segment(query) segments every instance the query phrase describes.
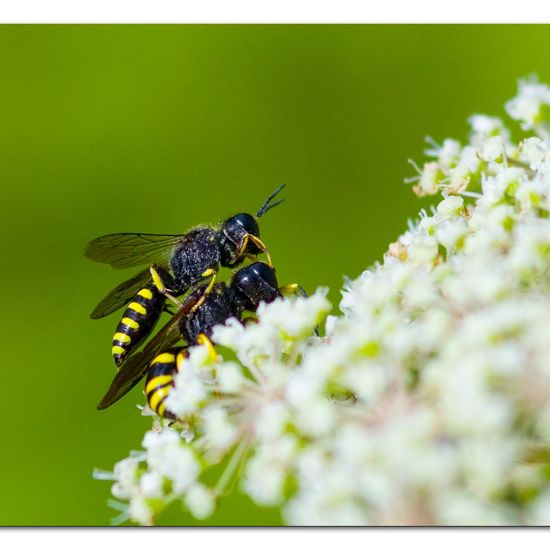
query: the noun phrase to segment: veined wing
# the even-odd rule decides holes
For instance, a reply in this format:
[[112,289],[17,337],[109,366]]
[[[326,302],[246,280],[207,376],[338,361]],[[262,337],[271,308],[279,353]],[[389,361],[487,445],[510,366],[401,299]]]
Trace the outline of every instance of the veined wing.
[[123,362],[105,395],[97,406],[98,410],[106,409],[126,394],[141,380],[146,373],[150,363],[159,353],[176,345],[181,336],[178,325],[180,320],[187,315],[202,296],[202,292],[188,298],[179,310],[143,349],[132,354]]
[[161,263],[168,260],[175,245],[179,244],[186,235],[173,235],[138,233],[116,233],[101,236],[89,242],[85,250],[86,257],[97,262],[110,264],[114,269],[124,269],[148,263]]
[[110,292],[99,302],[90,315],[91,319],[100,319],[112,313],[131,301],[138,292],[151,281],[151,276],[148,268],[140,272],[130,279],[125,281],[120,284]]

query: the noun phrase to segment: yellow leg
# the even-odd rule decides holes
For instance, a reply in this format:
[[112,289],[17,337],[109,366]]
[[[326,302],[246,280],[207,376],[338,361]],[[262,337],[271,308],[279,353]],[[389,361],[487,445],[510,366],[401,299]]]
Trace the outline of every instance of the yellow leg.
[[210,357],[212,361],[217,361],[218,357],[213,343],[212,342],[205,334],[201,333],[197,338],[197,343],[200,345],[204,345],[207,349]]
[[267,263],[269,267],[273,267],[271,257],[265,245],[259,238],[252,235],[247,235],[248,238],[261,250],[266,254],[267,259]]
[[299,284],[295,283],[291,283],[283,286],[279,288],[279,292],[282,294],[292,294],[296,293],[303,297],[308,297],[307,293],[305,291]]
[[291,283],[293,284],[288,284],[283,286],[279,288],[279,291],[283,294],[292,294],[296,292],[299,286],[295,283]]
[[158,291],[163,294],[175,304],[178,308],[182,308],[182,303],[169,292],[164,283],[156,268],[154,263],[150,268],[150,273],[154,284]]
[[158,291],[162,293],[166,293],[166,288],[164,282],[160,276],[157,270],[157,266],[154,264],[149,268],[152,279],[155,286],[158,290]]
[[237,256],[240,258],[244,253],[248,244],[249,236],[249,234],[247,234],[244,238],[238,253]]
[[202,275],[203,278],[211,277],[211,279],[204,291],[201,297],[194,306],[189,310],[192,312],[196,311],[204,302],[209,293],[211,292],[215,283],[217,272],[213,269],[209,268]]
[[273,267],[271,257],[264,243],[257,237],[248,233],[244,238],[242,244],[238,253],[238,257],[242,257],[244,254],[248,244],[249,240],[253,242],[260,250],[266,254],[267,259],[267,263],[269,267]]

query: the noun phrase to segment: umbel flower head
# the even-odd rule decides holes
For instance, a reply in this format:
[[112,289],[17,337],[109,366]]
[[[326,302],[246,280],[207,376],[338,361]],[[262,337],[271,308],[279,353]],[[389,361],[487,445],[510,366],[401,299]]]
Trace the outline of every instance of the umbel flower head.
[[[507,113],[528,133],[516,144],[501,119],[476,114],[469,119],[471,131],[466,145],[447,138],[441,145],[430,140],[429,158],[413,179],[416,194],[438,196],[438,204],[428,213],[424,211],[389,248],[382,261],[345,286],[339,315],[331,316],[325,290],[319,288],[312,297],[282,300],[259,307],[258,322],[244,326],[234,320],[216,329],[213,337],[220,349],[232,351],[232,359],[213,359],[201,348],[193,349],[189,358],[182,361],[166,406],[178,416],[176,424],[155,418],[153,428],[145,434],[141,450],[116,464],[113,473],[98,472],[95,476],[114,480],[112,491],[121,519],[151,525],[164,507],[177,499],[199,520],[210,516],[219,500],[236,484],[260,506],[280,506],[285,522],[296,525],[403,525],[550,524],[550,146],[547,114],[550,88],[532,79],[520,82],[518,95],[506,104]],[[323,327],[321,338],[314,335],[315,326]]]

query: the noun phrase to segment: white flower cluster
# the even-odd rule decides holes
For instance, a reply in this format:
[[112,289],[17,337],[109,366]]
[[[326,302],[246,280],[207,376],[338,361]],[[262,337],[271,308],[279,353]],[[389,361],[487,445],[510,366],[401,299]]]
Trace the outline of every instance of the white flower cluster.
[[[547,139],[542,107],[550,105],[550,88],[532,81],[520,83],[519,95],[507,104],[508,114],[536,133],[515,144],[500,119],[477,115],[470,119],[472,131],[466,146],[449,139],[427,151],[432,160],[418,171],[415,192],[443,196],[431,213],[425,213],[390,247],[382,262],[345,286],[340,316],[327,316],[331,307],[322,289],[309,298],[281,299],[260,308],[257,323],[240,324],[234,320],[215,330],[214,339],[220,349],[233,351],[233,359],[213,361],[203,348],[196,348],[181,366],[167,405],[180,419],[172,425],[159,420],[143,440],[144,451],[116,464],[112,495],[127,502],[122,517],[147,525],[167,503],[179,498],[197,519],[207,517],[234,480],[259,505],[280,506],[286,523],[298,525],[403,525],[550,524],[550,143]],[[223,470],[214,484],[205,481],[216,467]],[[315,325],[325,328],[323,337],[314,336]]]

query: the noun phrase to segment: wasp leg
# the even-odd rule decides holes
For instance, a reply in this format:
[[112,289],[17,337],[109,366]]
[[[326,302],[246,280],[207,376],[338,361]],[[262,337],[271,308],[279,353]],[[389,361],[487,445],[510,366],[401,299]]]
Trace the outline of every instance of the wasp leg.
[[173,294],[171,290],[167,287],[166,282],[173,283],[171,276],[164,270],[154,263],[150,268],[150,271],[153,282],[159,292],[166,296],[170,300],[181,310],[182,304]]
[[201,296],[197,303],[192,307],[191,312],[196,311],[204,302],[206,298],[211,291],[214,286],[217,274],[216,269],[208,268],[202,275],[203,278],[211,277],[211,279]]
[[283,286],[279,288],[279,292],[283,294],[292,294],[296,293],[303,297],[307,298],[309,296],[308,295],[301,285],[300,285],[296,283],[292,283]]
[[205,346],[207,349],[210,357],[212,361],[217,361],[218,357],[214,345],[208,336],[201,332],[197,338],[197,344]]
[[[273,267],[272,259],[264,243],[257,237],[248,233],[244,238],[237,256],[239,257],[243,256],[248,244],[249,240],[253,242],[262,252],[266,254],[267,259],[267,263],[269,267]],[[250,256],[253,258],[255,256]]]

